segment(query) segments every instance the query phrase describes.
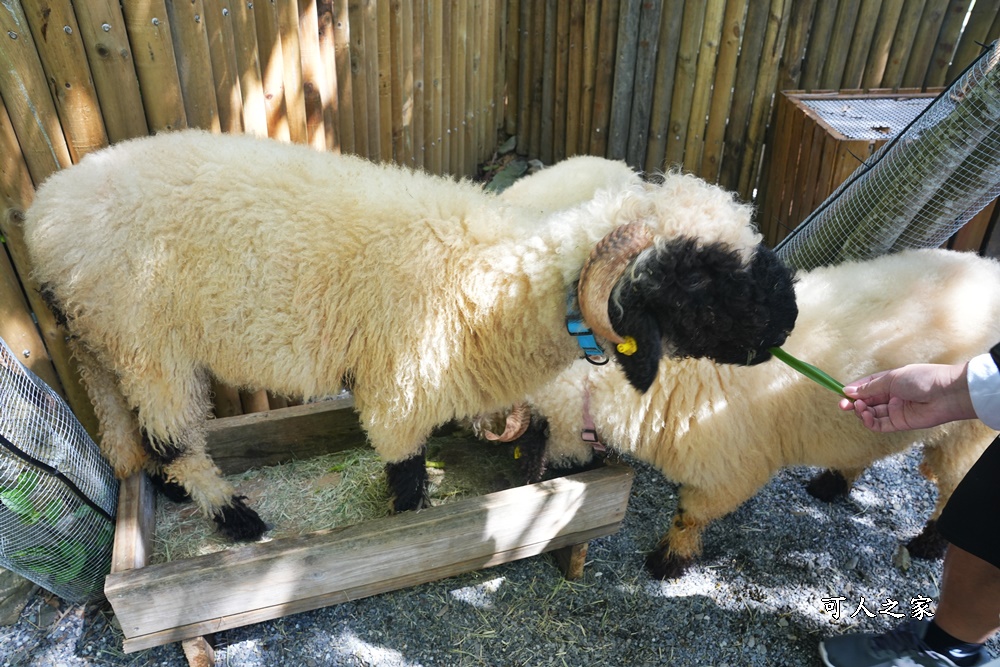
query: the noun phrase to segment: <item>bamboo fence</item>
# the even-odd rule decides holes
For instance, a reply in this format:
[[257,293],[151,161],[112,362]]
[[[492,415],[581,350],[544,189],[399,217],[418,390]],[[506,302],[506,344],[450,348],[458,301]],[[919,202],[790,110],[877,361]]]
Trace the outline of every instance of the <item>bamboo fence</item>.
[[[7,251],[0,254],[0,335],[19,350],[31,367],[64,393],[89,430],[95,423],[60,333],[33,285],[17,223],[36,186],[53,172],[112,142],[182,127],[254,134],[470,178],[505,136],[516,136],[517,153],[549,163],[581,152],[622,159],[643,170],[683,169],[758,201],[766,194],[769,151],[781,138],[773,136],[776,94],[782,90],[925,89],[946,86],[1000,33],[1000,3],[947,0],[372,0],[0,0],[0,191],[4,204],[0,224]],[[217,411],[224,416],[284,405],[280,398],[216,387]]]

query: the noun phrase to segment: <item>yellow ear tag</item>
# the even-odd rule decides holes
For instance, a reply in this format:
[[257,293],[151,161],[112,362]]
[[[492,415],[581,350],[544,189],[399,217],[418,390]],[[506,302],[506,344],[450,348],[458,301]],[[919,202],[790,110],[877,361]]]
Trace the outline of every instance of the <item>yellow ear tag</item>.
[[617,351],[623,355],[630,356],[634,354],[637,350],[637,344],[635,339],[630,336],[624,336],[624,342],[617,345]]
[[513,454],[514,454],[514,459],[520,459],[522,454],[521,451],[520,446],[515,446]]

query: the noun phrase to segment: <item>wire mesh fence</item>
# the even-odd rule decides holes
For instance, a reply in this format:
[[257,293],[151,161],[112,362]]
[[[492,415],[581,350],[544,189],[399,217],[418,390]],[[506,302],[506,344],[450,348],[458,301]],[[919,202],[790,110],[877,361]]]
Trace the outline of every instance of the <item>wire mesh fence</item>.
[[[848,260],[861,260],[909,248],[939,246],[1000,194],[1000,66],[1000,51],[994,42],[955,82],[924,109],[906,127],[868,159],[775,249],[789,265],[804,270]],[[832,123],[838,122],[844,115],[836,107],[820,111]],[[836,128],[849,136],[868,138],[848,124]]]
[[102,596],[104,579],[110,569],[118,486],[110,466],[60,396],[20,363],[6,344],[0,339],[0,564],[67,600],[77,603]]

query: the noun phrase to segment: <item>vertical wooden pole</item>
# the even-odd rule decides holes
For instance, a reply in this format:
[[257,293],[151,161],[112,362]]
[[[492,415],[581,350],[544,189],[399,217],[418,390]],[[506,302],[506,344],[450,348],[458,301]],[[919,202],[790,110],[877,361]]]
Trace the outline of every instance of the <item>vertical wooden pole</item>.
[[168,14],[163,0],[123,0],[122,9],[141,92],[143,105],[149,130],[155,132],[186,128],[188,124],[172,40]]
[[167,7],[170,20],[170,30],[188,125],[215,132],[221,131],[206,23],[204,19],[205,9],[202,0],[193,0],[186,2],[171,2]]
[[219,126],[221,131],[229,133],[239,133],[243,131],[243,100],[238,69],[232,14],[229,9],[230,0],[204,0],[204,19],[208,40],[218,113]]

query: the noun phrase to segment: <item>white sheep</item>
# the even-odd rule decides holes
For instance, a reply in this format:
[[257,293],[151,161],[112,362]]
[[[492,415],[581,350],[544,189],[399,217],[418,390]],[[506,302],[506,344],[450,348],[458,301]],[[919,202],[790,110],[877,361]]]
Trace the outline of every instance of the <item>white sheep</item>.
[[[536,421],[525,437],[536,446],[544,442],[545,419],[548,431],[546,455],[549,465],[567,467],[586,464],[594,457],[591,445],[581,439],[585,399],[599,438],[609,448],[654,465],[669,479],[680,484],[678,510],[670,528],[646,561],[657,578],[677,577],[701,552],[701,536],[706,527],[753,496],[778,470],[791,466],[817,466],[834,470],[817,477],[809,487],[813,494],[826,499],[849,490],[852,483],[873,461],[923,443],[922,473],[937,484],[937,504],[922,533],[908,544],[914,556],[939,557],[944,549],[934,524],[955,486],[997,434],[976,419],[913,432],[877,435],[864,429],[853,415],[837,409],[835,395],[776,360],[751,367],[724,366],[705,359],[662,359],[656,381],[644,395],[632,390],[617,364],[600,367],[577,363],[529,398]],[[913,250],[868,261],[817,269],[797,276],[796,295],[799,311],[796,327],[782,348],[845,382],[877,371],[915,362],[961,363],[1000,342],[1000,263],[973,254],[939,250]]]
[[[768,358],[767,347],[782,343],[796,318],[791,273],[761,244],[747,207],[738,205],[730,194],[696,179],[679,177],[658,187],[635,181],[601,192],[577,206],[550,214],[511,203],[463,182],[268,140],[184,130],[126,142],[92,154],[44,182],[25,218],[25,236],[37,279],[54,310],[63,317],[102,430],[102,446],[120,477],[144,468],[182,486],[232,539],[255,539],[267,528],[221,477],[204,448],[210,377],[235,386],[305,397],[331,394],[345,384],[352,390],[363,428],[386,465],[396,510],[417,508],[425,501],[424,441],[437,424],[512,404],[581,356],[577,340],[566,332],[567,310],[578,308],[599,341],[638,340],[639,352],[622,360],[640,390],[649,385],[662,354],[709,356],[731,363],[757,363]],[[714,330],[713,322],[740,322]]]

